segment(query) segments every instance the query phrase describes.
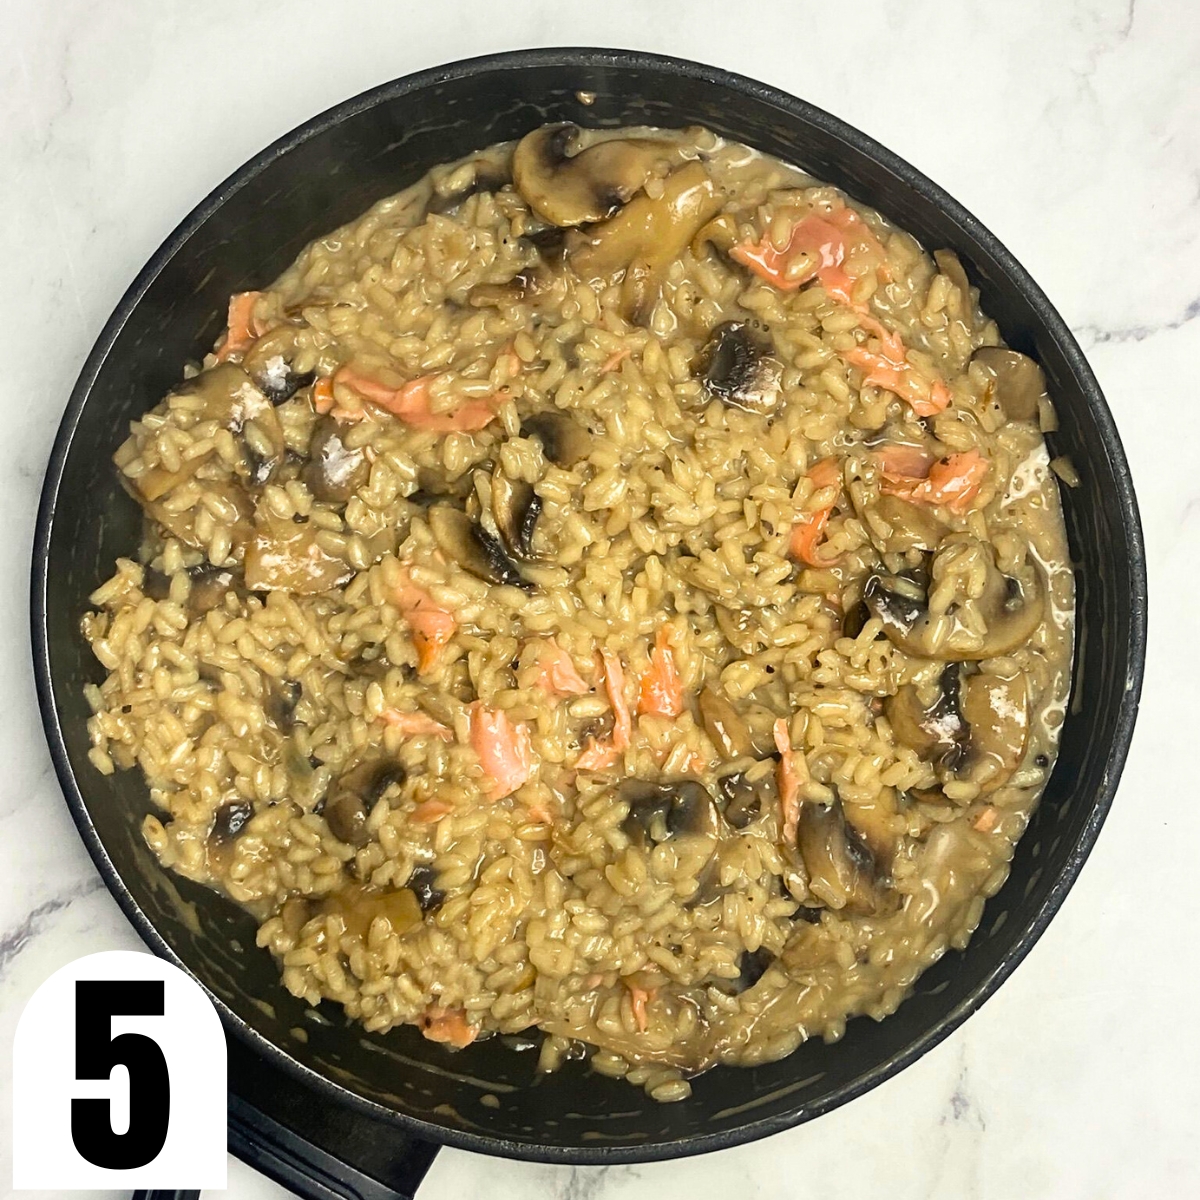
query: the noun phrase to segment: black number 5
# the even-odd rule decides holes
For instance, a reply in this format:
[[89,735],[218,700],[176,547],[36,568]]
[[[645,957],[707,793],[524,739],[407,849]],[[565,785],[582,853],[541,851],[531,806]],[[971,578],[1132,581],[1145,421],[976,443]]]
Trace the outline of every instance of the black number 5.
[[73,1098],[71,1102],[71,1131],[73,1143],[82,1157],[93,1165],[114,1170],[138,1168],[152,1161],[160,1152],[167,1137],[170,1105],[170,1085],[166,1061],[159,1045],[145,1034],[124,1033],[112,1038],[111,1021],[112,1016],[158,1016],[164,1013],[164,984],[160,981],[77,981],[75,1033],[76,1079],[83,1080],[109,1079],[114,1066],[125,1065],[129,1078],[129,1124],[126,1133],[116,1134],[111,1127],[110,1100],[98,1098]]

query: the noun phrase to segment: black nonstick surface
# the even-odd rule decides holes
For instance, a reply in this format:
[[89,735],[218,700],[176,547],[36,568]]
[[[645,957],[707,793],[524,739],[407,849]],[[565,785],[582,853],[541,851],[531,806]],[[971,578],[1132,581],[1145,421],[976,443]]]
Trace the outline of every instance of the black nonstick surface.
[[[541,49],[472,60],[406,77],[344,103],[277,142],[218,188],[177,229],[131,286],[96,344],[71,397],[48,470],[33,559],[33,637],[41,705],[56,769],[80,831],[105,881],[151,948],[190,970],[213,995],[237,1051],[289,1082],[299,1105],[393,1128],[396,1161],[411,1151],[414,1183],[433,1152],[409,1139],[558,1163],[633,1161],[702,1152],[764,1136],[844,1104],[919,1057],[972,1013],[1018,964],[1058,908],[1091,848],[1112,800],[1132,734],[1142,674],[1146,615],[1145,564],[1132,482],[1118,436],[1096,380],[1061,318],[1034,282],[990,233],[936,186],[872,140],[801,101],[714,68],[629,51]],[[327,1004],[315,1015],[283,989],[272,958],[254,947],[255,923],[216,894],[160,871],[139,835],[149,795],[136,770],[104,779],[88,765],[83,683],[102,677],[78,630],[87,595],[138,542],[140,514],[120,490],[109,458],[135,417],[154,404],[221,331],[229,294],[270,282],[306,243],[414,181],[432,165],[562,118],[593,126],[701,124],[800,166],[884,213],[926,244],[955,249],[1008,342],[1043,363],[1062,421],[1051,451],[1072,457],[1082,485],[1063,494],[1069,538],[1077,572],[1079,627],[1075,687],[1058,763],[1001,892],[990,903],[966,953],[950,953],[920,979],[913,997],[883,1023],[855,1019],[839,1044],[808,1043],[784,1061],[751,1069],[718,1068],[696,1079],[689,1101],[658,1106],[633,1087],[592,1074],[584,1061],[536,1078],[534,1052],[516,1053],[493,1038],[455,1053],[406,1028],[366,1036]]]

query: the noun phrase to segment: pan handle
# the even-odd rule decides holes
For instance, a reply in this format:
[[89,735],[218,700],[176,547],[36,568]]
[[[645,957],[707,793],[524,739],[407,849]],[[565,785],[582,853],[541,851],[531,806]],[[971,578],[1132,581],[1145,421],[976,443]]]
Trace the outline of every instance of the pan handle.
[[[314,1118],[311,1129],[300,1135],[231,1094],[229,1098],[228,1147],[238,1158],[305,1200],[411,1200],[440,1147],[405,1135],[391,1127],[383,1138],[378,1131],[351,1120],[341,1121],[342,1113],[308,1099],[306,1116]],[[200,1200],[198,1190],[135,1190],[132,1200]]]

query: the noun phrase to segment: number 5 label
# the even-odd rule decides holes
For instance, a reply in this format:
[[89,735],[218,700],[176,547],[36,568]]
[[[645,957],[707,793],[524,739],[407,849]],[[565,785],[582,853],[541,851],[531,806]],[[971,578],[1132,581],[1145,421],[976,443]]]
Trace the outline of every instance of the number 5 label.
[[226,1046],[218,1015],[202,989],[180,969],[147,953],[112,951],[83,957],[54,973],[30,999],[18,1023],[13,1049],[13,1183],[19,1189],[224,1188],[226,1172]]

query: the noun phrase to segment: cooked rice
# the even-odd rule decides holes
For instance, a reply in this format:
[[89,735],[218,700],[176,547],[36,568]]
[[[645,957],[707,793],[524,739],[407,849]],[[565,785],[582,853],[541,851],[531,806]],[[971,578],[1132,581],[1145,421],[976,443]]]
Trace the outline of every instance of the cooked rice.
[[[858,207],[872,237],[855,237],[843,264],[854,287],[845,304],[819,280],[782,291],[708,245],[682,249],[641,325],[630,320],[619,277],[598,284],[542,259],[543,223],[508,180],[511,145],[446,166],[313,245],[255,301],[248,345],[225,350],[264,386],[300,385],[277,407],[243,395],[236,419],[214,413],[187,384],[139,420],[115,457],[126,486],[148,509],[146,540],[94,594],[82,628],[107,676],[89,689],[93,765],[103,773],[140,766],[159,812],[142,829],[163,866],[222,890],[254,913],[288,990],[314,1004],[327,997],[373,1032],[412,1022],[440,1041],[541,1029],[544,1070],[586,1043],[596,1071],[629,1080],[664,1102],[688,1096],[687,1076],[718,1062],[747,1065],[781,1058],[810,1036],[838,1039],[852,1015],[888,1016],[945,949],[963,947],[996,889],[1052,765],[1068,682],[1074,601],[1054,470],[1073,483],[1075,468],[1049,460],[1038,425],[1054,413],[1045,396],[1030,419],[1009,420],[972,351],[1001,344],[997,328],[908,235]],[[741,239],[786,251],[797,213],[839,214],[846,198],[777,162],[694,129],[666,135],[672,166],[702,160]],[[983,454],[987,477],[966,509],[909,505],[940,520],[936,557],[902,545],[877,452],[877,432],[945,455]],[[434,537],[427,492],[461,508],[495,536],[512,485],[531,485],[539,500],[532,552],[508,583],[488,582],[461,566]],[[700,379],[703,343],[728,320],[751,322],[777,365],[781,401],[767,416],[725,404]],[[746,825],[674,831],[630,816],[630,781],[699,783],[725,808],[731,773],[763,800]],[[587,746],[610,746],[617,730],[598,651],[624,666],[626,703],[636,710],[658,637],[670,650],[686,702],[680,715],[634,714],[631,743],[597,771],[574,765]],[[898,692],[933,712],[950,663],[965,658],[963,704],[992,703],[984,722],[954,736],[971,769],[902,741]],[[945,379],[950,405],[918,422],[909,404],[850,364],[867,310],[907,347],[906,386],[925,399]],[[477,431],[417,428],[345,382],[365,376],[394,391],[428,376],[426,420],[486,402],[496,415]],[[500,799],[472,741],[482,717],[528,733],[533,765],[529,779]],[[1043,583],[1046,599],[1029,636],[999,652],[988,586],[997,573]],[[871,572],[889,573],[893,607],[925,602],[919,646],[900,647],[880,610],[851,625]],[[1004,722],[998,687],[1027,699],[1027,735],[1006,764],[972,750],[987,721]],[[354,485],[347,497],[322,499],[307,462],[328,423]],[[529,417],[553,410],[578,421],[587,453],[564,466],[530,430]],[[419,671],[412,595],[453,616],[454,634]],[[747,722],[752,752],[735,754],[696,702],[708,684]],[[798,783],[800,834],[785,826],[773,725],[783,717]],[[586,691],[551,697],[540,683],[548,640],[566,653]],[[792,529],[831,509],[814,566],[789,554]],[[315,387],[352,363],[331,385],[334,416],[318,427]],[[375,762],[394,771],[354,793],[350,771]],[[812,254],[789,261],[787,284],[813,270]],[[651,198],[671,185],[663,167],[642,184]],[[807,473],[833,455],[836,477]],[[869,896],[852,902],[851,867]]]

